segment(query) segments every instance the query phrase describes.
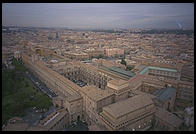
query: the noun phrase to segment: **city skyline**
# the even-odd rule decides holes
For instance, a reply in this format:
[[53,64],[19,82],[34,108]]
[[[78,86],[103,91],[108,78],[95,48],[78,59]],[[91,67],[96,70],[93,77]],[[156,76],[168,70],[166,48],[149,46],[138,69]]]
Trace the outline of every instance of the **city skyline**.
[[104,28],[108,29],[113,28],[155,28],[178,29],[194,29],[194,3],[157,3],[159,4],[153,3],[144,4],[134,3],[85,3],[58,3],[53,4],[49,3],[32,3],[34,4],[20,3],[15,4],[13,3],[3,3],[2,8],[2,24],[6,26],[15,26],[38,27],[54,27],[85,28]]
[[45,4],[41,3],[19,4],[9,3],[11,4],[3,4],[2,17],[3,21],[2,30],[2,131],[194,131],[194,19],[193,4],[159,3],[132,4],[112,3],[89,3]]

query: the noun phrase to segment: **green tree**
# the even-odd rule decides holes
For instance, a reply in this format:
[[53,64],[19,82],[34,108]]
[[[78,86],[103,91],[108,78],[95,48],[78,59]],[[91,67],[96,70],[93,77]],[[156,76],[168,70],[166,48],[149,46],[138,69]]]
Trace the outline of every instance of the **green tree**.
[[125,59],[122,58],[121,63],[122,64],[126,66],[126,62]]
[[97,57],[99,58],[97,59],[105,57],[101,54]]
[[133,68],[131,66],[127,66],[126,69],[128,71],[132,70]]
[[27,81],[25,84],[25,87],[28,87],[29,86]]

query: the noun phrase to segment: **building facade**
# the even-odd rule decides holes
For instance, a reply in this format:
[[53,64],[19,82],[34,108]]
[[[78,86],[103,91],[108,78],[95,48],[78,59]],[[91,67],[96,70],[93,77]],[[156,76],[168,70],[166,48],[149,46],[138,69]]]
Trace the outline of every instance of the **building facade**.
[[105,126],[110,130],[127,130],[132,131],[145,130],[152,126],[151,125],[153,117],[155,111],[155,107],[151,98],[145,95],[136,95],[136,96],[126,99],[128,100],[120,101],[118,102],[107,106],[103,108],[103,112],[100,115]]
[[[55,63],[53,67],[48,67],[50,63],[44,63],[39,57],[31,59],[32,57],[36,57],[36,55],[32,55],[29,53],[22,53],[22,59],[26,66],[36,74],[39,78],[43,82],[59,96],[55,98],[54,97],[53,102],[61,108],[66,108],[67,114],[66,119],[68,120],[67,124],[71,124],[76,121],[81,119],[86,120],[89,125],[94,124],[98,124],[104,126],[109,130],[146,130],[150,128],[154,119],[155,111],[155,105],[163,103],[158,103],[154,101],[154,97],[152,93],[161,89],[167,84],[172,84],[176,89],[175,93],[170,97],[166,101],[163,105],[159,105],[157,106],[167,110],[168,107],[171,112],[173,110],[175,102],[175,97],[180,98],[180,95],[185,92],[176,88],[177,86],[182,87],[176,79],[171,80],[171,79],[166,80],[162,75],[151,75],[153,74],[157,74],[156,70],[162,70],[156,68],[154,73],[153,68],[149,68],[142,74],[138,74],[128,79],[122,79],[125,78],[111,71],[104,70],[94,66],[86,64],[76,61],[67,61],[61,66],[55,67]],[[81,87],[72,82],[74,80],[80,80],[88,84],[87,86]],[[55,125],[50,125],[54,127],[49,127],[48,130],[54,130],[62,128],[57,124]],[[56,117],[58,113],[56,113],[50,118]],[[176,70],[168,71],[176,73]],[[192,89],[192,86],[186,86]],[[169,102],[171,104],[168,106]],[[60,121],[64,121],[63,119]]]

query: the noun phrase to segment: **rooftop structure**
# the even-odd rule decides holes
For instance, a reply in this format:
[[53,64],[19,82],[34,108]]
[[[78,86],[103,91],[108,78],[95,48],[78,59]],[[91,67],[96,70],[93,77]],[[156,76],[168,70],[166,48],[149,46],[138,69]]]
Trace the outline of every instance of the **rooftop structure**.
[[128,79],[134,76],[135,74],[129,71],[126,71],[121,69],[117,67],[113,67],[109,68],[102,66],[98,67],[102,69],[110,72],[118,75],[127,79]]
[[112,79],[114,80],[110,80],[107,85],[109,87],[113,89],[114,90],[118,90],[118,91],[122,89],[127,88],[129,84],[128,85],[128,81],[123,80],[119,79]]
[[156,110],[155,114],[155,118],[159,118],[157,119],[162,121],[166,123],[163,124],[168,124],[170,126],[174,127],[176,129],[180,128],[178,127],[184,122],[182,120],[175,115],[171,113],[166,110],[165,110],[162,108],[157,107]]
[[149,96],[143,95],[136,95],[136,96],[129,98],[126,100],[115,103],[107,106],[103,108],[103,110],[110,114],[112,117],[117,119],[118,118],[129,113],[146,106],[149,105],[153,104],[153,102]]
[[173,72],[177,72],[177,70],[175,69],[164,68],[158,67],[149,66],[145,67],[141,72],[138,73],[140,74],[144,74],[145,73],[150,69],[164,71]]
[[128,81],[132,84],[144,78],[146,76],[144,75],[136,75]]
[[101,118],[105,124],[106,127],[110,130],[121,130],[119,131],[126,130],[144,130],[142,131],[149,129],[150,126],[151,128],[151,122],[153,118],[153,115],[155,111],[155,107],[151,97],[144,94],[139,94],[125,100],[119,101],[113,104],[111,104],[105,107],[103,107],[103,111],[100,115]]
[[92,85],[88,86],[86,86],[81,89],[84,94],[85,94],[93,100],[96,101],[98,101],[104,98],[106,98],[114,94],[112,90],[106,89],[108,90],[102,90]]
[[108,69],[121,74],[129,77],[133,77],[135,74],[134,73],[130,71],[126,71],[120,68],[116,67],[112,67]]
[[40,122],[40,126],[44,127],[47,131],[48,130],[52,127],[60,120],[68,114],[68,111],[64,109],[59,109],[61,110],[58,110],[49,115],[49,116]]
[[171,87],[168,87],[163,89],[157,90],[152,94],[154,95],[160,100],[164,102],[171,98],[175,95],[176,89]]
[[144,95],[148,96],[152,99],[156,98],[155,97],[154,95],[140,91],[141,90],[136,90],[132,92],[137,95]]
[[5,131],[26,131],[29,126],[24,120],[18,117],[15,117],[11,118],[8,122],[8,123],[4,129],[2,130]]
[[145,69],[146,66],[141,64],[138,65],[133,69],[137,71],[143,71],[141,70]]
[[108,82],[109,83],[110,83],[114,85],[119,86],[126,84],[127,84],[127,81],[119,79],[114,79]]

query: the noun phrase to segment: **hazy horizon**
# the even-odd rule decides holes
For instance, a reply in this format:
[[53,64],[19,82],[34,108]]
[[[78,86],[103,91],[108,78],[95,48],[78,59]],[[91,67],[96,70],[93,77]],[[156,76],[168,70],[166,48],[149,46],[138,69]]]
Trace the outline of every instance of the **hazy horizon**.
[[194,29],[194,4],[192,3],[144,3],[94,3],[32,3],[16,3],[3,3],[2,8],[2,25],[7,26],[35,27],[55,27],[62,28],[60,27],[73,28],[89,28],[94,29],[101,28],[99,29],[124,28],[141,28],[180,29]]

